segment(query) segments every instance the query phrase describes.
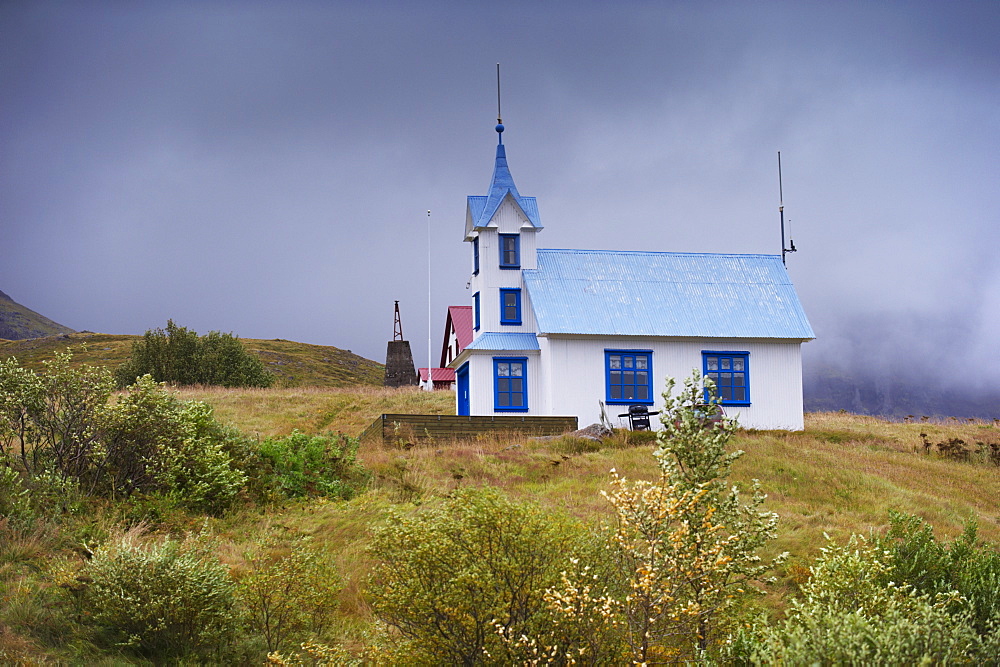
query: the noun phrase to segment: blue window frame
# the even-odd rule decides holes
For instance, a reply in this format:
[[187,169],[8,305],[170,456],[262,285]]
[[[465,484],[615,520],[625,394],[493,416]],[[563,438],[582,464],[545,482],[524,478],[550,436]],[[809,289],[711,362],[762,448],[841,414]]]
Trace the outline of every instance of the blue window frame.
[[500,412],[528,410],[527,376],[527,358],[506,358],[494,357],[494,410]]
[[[749,370],[749,352],[713,351],[703,351],[703,376],[712,379],[715,384],[718,401],[721,405],[750,405]],[[706,389],[705,394],[706,403],[712,397]]]
[[472,240],[473,248],[473,254],[474,266],[473,275],[478,275],[480,268],[479,242],[479,238],[477,237]]
[[499,265],[501,269],[520,269],[520,253],[519,242],[520,238],[518,234],[499,234],[499,243],[500,261]]
[[474,330],[478,331],[480,328],[480,292],[473,293],[474,321]]
[[500,289],[500,323],[503,325],[522,325],[521,312],[521,289]]
[[652,375],[652,350],[605,350],[606,382],[606,403],[611,404],[654,404],[651,381]]

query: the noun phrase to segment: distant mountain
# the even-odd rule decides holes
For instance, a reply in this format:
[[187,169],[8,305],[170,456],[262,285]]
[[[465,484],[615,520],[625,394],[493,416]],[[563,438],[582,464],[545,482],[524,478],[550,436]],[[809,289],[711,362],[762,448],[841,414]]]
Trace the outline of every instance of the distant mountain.
[[833,411],[843,410],[850,413],[897,418],[912,416],[1000,419],[1000,389],[986,390],[950,388],[938,377],[905,377],[899,374],[866,378],[862,373],[845,371],[826,364],[804,368],[803,381],[804,409],[808,412]]
[[73,329],[57,323],[16,302],[0,290],[0,339],[13,340],[31,339],[62,334],[74,333]]

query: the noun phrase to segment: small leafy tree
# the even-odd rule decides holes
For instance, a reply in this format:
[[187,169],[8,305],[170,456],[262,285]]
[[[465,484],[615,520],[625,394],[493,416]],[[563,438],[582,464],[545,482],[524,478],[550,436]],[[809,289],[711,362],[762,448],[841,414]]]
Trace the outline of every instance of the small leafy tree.
[[[743,455],[742,450],[727,451],[727,445],[738,427],[735,420],[719,419],[720,411],[712,381],[695,371],[674,396],[674,379],[668,378],[658,449],[654,453],[661,471],[661,486],[672,489],[670,496],[677,510],[672,516],[673,540],[665,550],[670,565],[684,582],[676,592],[678,618],[691,622],[689,637],[701,653],[707,649],[715,620],[740,594],[754,590],[752,583],[764,581],[767,571],[784,560],[786,553],[769,562],[763,561],[757,552],[776,536],[777,514],[760,510],[766,498],[757,480],[752,481],[749,499],[744,500],[737,486],[728,485],[732,464]],[[712,399],[705,405],[704,395],[707,390]]]
[[143,337],[133,344],[130,356],[114,374],[120,387],[129,386],[140,376],[150,374],[156,381],[185,385],[201,384],[234,387],[269,387],[274,383],[274,376],[268,372],[258,357],[248,352],[236,336],[213,331],[204,336],[168,320],[166,329],[147,330]]
[[5,360],[0,360],[0,458],[9,465],[9,457],[19,458],[22,467],[27,471],[38,467],[38,457],[42,451],[35,451],[35,445],[41,437],[39,419],[44,410],[44,387],[40,378],[28,369],[22,368],[16,359],[12,357]]
[[478,665],[491,656],[493,661],[506,662],[507,646],[502,639],[527,633],[544,608],[543,591],[559,582],[558,563],[571,550],[577,535],[565,524],[534,505],[511,502],[493,488],[456,490],[439,509],[422,510],[413,517],[394,513],[385,526],[375,532],[371,549],[377,560],[368,589],[376,616],[396,634],[397,657],[418,663]]
[[29,480],[48,476],[61,482],[82,480],[89,472],[94,455],[100,444],[99,413],[108,401],[114,389],[114,382],[109,372],[102,368],[86,365],[76,368],[71,365],[72,352],[57,352],[54,359],[43,362],[43,370],[39,375],[23,368],[12,358],[0,363],[0,454],[10,466],[16,461]]
[[246,612],[249,623],[264,639],[269,652],[288,649],[292,642],[301,642],[311,633],[319,633],[330,621],[336,609],[336,597],[340,587],[340,581],[331,565],[320,549],[307,538],[298,538],[289,546],[282,545],[273,539],[262,541],[249,556],[247,574],[238,582],[237,595]]
[[[719,409],[715,402],[705,405],[701,378],[694,372],[677,395],[673,395],[674,381],[668,378],[659,444],[654,453],[660,472],[659,480],[630,482],[613,471],[612,491],[603,493],[615,508],[617,525],[607,545],[615,561],[611,576],[599,576],[572,560],[559,583],[545,591],[548,615],[543,632],[508,641],[529,663],[600,664],[627,661],[642,664],[699,660],[706,657],[721,616],[735,601],[765,580],[766,571],[785,558],[784,554],[768,564],[756,552],[775,536],[777,515],[759,510],[765,498],[754,481],[750,500],[744,501],[738,489],[727,484],[731,466],[743,453],[725,450],[737,426],[734,422],[716,419]],[[705,386],[711,394],[714,386],[706,380]]]

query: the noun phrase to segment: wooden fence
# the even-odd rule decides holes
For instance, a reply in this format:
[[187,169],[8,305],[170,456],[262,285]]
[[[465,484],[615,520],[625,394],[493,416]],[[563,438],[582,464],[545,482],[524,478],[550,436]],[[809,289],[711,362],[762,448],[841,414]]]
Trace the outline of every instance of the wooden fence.
[[558,435],[576,430],[578,426],[577,417],[552,416],[474,416],[395,414],[381,414],[360,436],[361,443],[382,441],[387,444],[412,445],[422,442],[474,438],[481,434],[500,431],[515,432],[533,436]]

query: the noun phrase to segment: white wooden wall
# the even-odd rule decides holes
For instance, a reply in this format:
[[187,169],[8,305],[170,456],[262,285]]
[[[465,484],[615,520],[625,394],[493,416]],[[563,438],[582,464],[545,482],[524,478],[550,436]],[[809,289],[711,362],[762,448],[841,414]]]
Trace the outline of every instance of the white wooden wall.
[[[469,304],[473,306],[472,295],[480,292],[480,330],[474,332],[474,338],[482,332],[535,332],[536,326],[533,311],[519,270],[503,270],[499,268],[499,234],[520,234],[520,265],[522,269],[536,269],[536,230],[520,213],[516,206],[508,196],[500,206],[491,221],[498,225],[479,231],[479,243],[480,271],[470,279]],[[499,288],[521,288],[521,310],[522,322],[521,326],[500,324],[500,311]]]
[[[542,415],[549,414],[542,410],[541,393],[539,351],[534,351],[529,353],[515,352],[494,352],[472,353],[469,358],[470,415]],[[528,412],[494,412],[494,380],[493,357],[527,357],[528,389]]]
[[[695,369],[702,373],[702,351],[749,351],[751,406],[727,406],[726,415],[738,418],[741,425],[748,428],[801,430],[803,426],[801,367],[801,344],[797,342],[778,342],[755,340],[672,340],[635,338],[618,340],[610,344],[607,339],[556,337],[539,337],[543,381],[540,395],[534,394],[532,409],[538,408],[543,414],[579,416],[581,427],[600,421],[600,402],[606,399],[605,372],[605,349],[652,350],[653,391],[656,401],[651,410],[659,410],[663,405],[662,395],[666,376],[674,377],[679,385]],[[617,415],[627,411],[627,405],[612,405],[605,408],[613,424],[619,424]]]

